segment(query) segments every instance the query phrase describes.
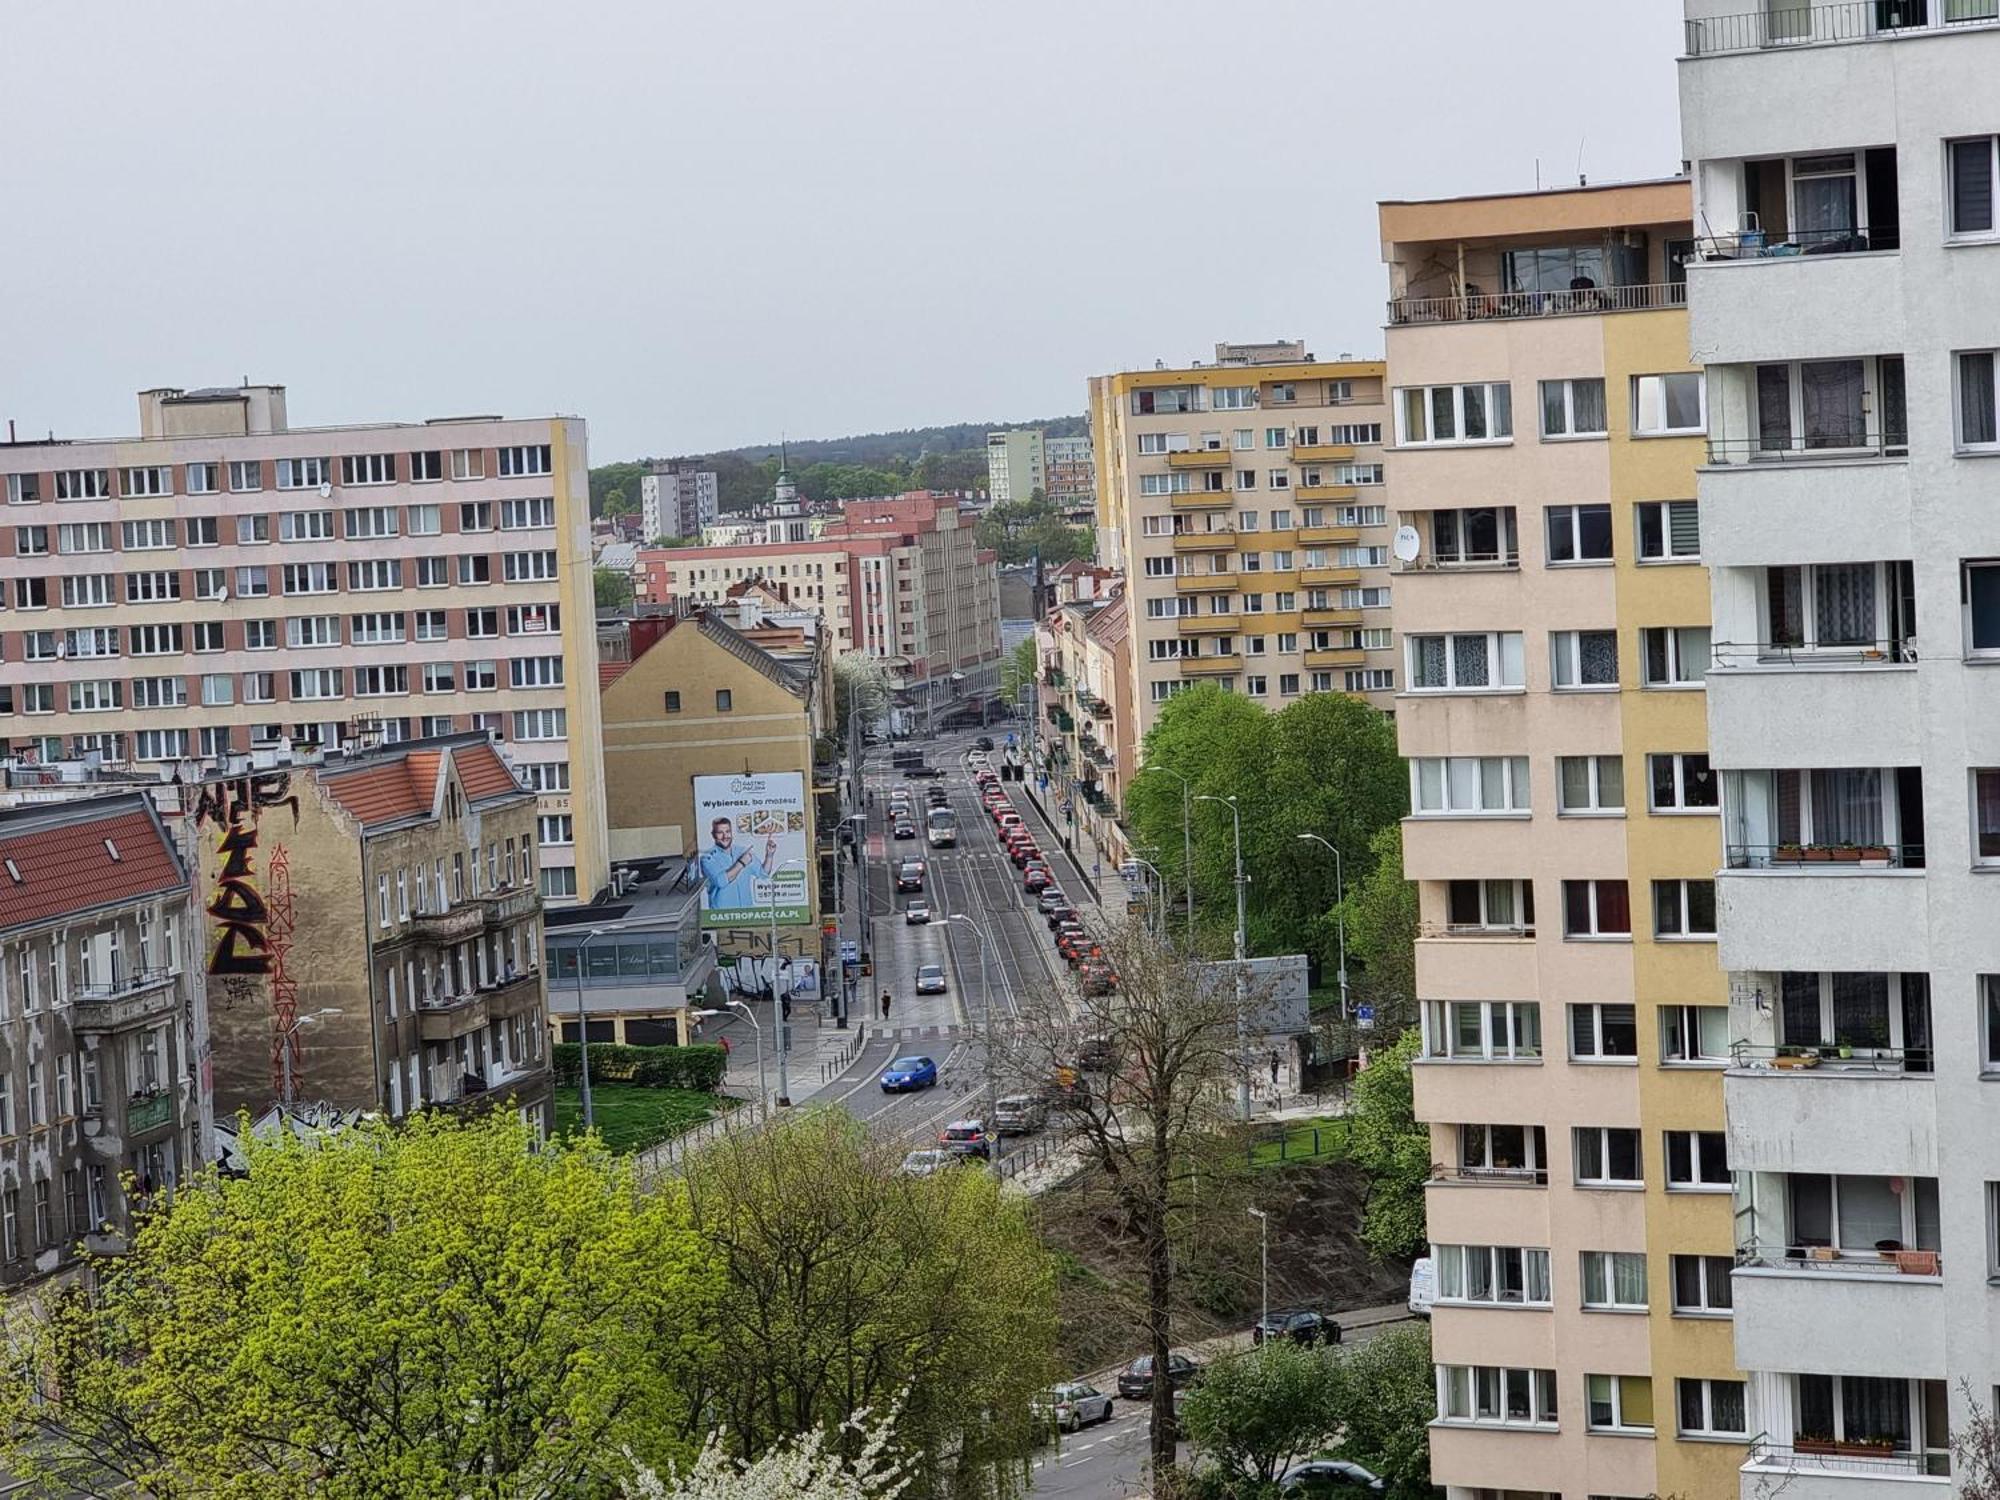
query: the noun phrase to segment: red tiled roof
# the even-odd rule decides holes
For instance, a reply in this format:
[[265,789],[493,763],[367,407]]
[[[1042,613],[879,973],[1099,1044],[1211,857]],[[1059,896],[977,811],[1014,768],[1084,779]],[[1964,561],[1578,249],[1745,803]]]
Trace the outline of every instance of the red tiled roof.
[[489,744],[458,747],[451,753],[461,782],[469,801],[478,802],[492,797],[517,793],[523,790],[497,751]]
[[632,663],[628,661],[599,660],[598,671],[600,692],[608,688],[629,669]]
[[[134,900],[185,886],[186,876],[163,833],[144,807],[122,798],[99,815],[47,820],[27,818],[17,832],[10,821],[0,823],[0,855],[22,876],[18,883],[6,866],[0,866],[0,929],[44,922],[80,909]],[[108,838],[119,853],[115,860],[104,844]]]
[[384,763],[322,774],[322,783],[335,800],[366,827],[405,818],[429,816],[437,804],[439,776],[445,754],[450,753],[468,800],[475,802],[521,791],[511,771],[491,744],[478,743],[442,749],[415,751]]

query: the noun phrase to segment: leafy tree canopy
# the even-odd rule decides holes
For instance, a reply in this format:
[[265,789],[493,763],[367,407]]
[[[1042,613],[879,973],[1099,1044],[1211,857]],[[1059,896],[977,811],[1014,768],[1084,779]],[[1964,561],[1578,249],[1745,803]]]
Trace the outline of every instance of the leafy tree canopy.
[[597,608],[621,608],[632,603],[635,596],[634,584],[629,574],[621,569],[598,567],[593,572],[595,603]]
[[1336,1437],[1343,1418],[1341,1362],[1330,1349],[1311,1348],[1276,1339],[1238,1357],[1218,1360],[1186,1397],[1182,1421],[1190,1443],[1205,1458],[1232,1474],[1268,1483]]
[[1414,1116],[1412,1066],[1421,1049],[1421,1035],[1413,1028],[1388,1049],[1377,1052],[1353,1082],[1349,1111],[1350,1157],[1367,1175],[1369,1184],[1361,1237],[1379,1257],[1396,1258],[1419,1255],[1427,1239],[1423,1186],[1431,1173],[1430,1131]]

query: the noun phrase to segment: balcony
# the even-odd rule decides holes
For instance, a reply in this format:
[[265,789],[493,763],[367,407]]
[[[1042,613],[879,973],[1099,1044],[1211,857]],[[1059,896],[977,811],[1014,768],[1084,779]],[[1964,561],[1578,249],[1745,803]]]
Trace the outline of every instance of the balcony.
[[[1842,862],[1771,862],[1758,866],[1733,862],[1716,880],[1720,939],[1718,962],[1724,970],[1780,970],[1850,972],[1912,972],[1925,968],[1928,950],[1925,884],[1920,871]],[[1759,852],[1738,845],[1736,852],[1747,860]]]
[[1908,460],[1900,456],[1838,462],[1732,462],[1706,468],[1700,476],[1702,559],[1712,567],[1845,563],[1857,559],[1914,557]]
[[[1702,258],[1688,267],[1690,339],[1714,365],[1839,356],[1857,348],[1895,349],[1905,341],[1901,269],[1895,234],[1858,232],[1796,235],[1786,246],[1760,245],[1763,235],[1725,237],[1700,243]],[[1839,309],[1839,317],[1826,317],[1828,309]]]
[[1169,452],[1166,457],[1170,469],[1180,470],[1223,469],[1231,467],[1234,461],[1233,453],[1226,447],[1188,451]]
[[128,1139],[171,1124],[174,1117],[174,1091],[168,1087],[147,1092],[135,1093],[126,1106],[124,1135]]
[[1685,287],[1677,282],[1554,291],[1486,293],[1475,290],[1463,296],[1393,298],[1388,304],[1388,321],[1391,326],[1571,316],[1594,316],[1608,313],[1658,310],[1685,306]]
[[1905,642],[1882,641],[1862,651],[1808,652],[1766,643],[1714,643],[1714,664],[1706,678],[1711,756],[1717,764],[1809,765],[1825,755],[1829,717],[1837,717],[1842,752],[1867,765],[1907,765],[1919,761],[1918,676]]
[[487,1070],[486,1076],[448,1064],[435,1066],[432,1071],[437,1088],[429,1102],[462,1114],[478,1114],[509,1103],[533,1103],[546,1094],[550,1083],[549,1063],[544,1059],[517,1064],[504,1062]]
[[2000,18],[2000,5],[1991,0],[1818,0],[1797,0],[1795,6],[1685,20],[1685,57],[1695,58],[1902,38],[1992,27]]
[[477,935],[486,922],[486,910],[483,902],[476,900],[460,901],[441,912],[417,912],[411,917],[403,934],[408,940],[443,945],[459,942]]
[[1753,1443],[1740,1475],[1743,1500],[1782,1493],[1786,1500],[1879,1500],[1890,1485],[1911,1484],[1913,1496],[1950,1496],[1949,1457],[1944,1452],[1927,1454],[1856,1444],[1850,1445],[1799,1437],[1795,1446],[1760,1438]]
[[[1293,487],[1292,494],[1295,499],[1302,502],[1352,502],[1359,498],[1359,489],[1353,485],[1301,485]],[[1377,485],[1369,488],[1380,490],[1381,486]]]
[[1492,997],[1527,1000],[1538,996],[1539,974],[1537,947],[1532,929],[1501,930],[1464,928],[1425,924],[1420,930],[1415,952],[1420,994],[1443,1001]]
[[1240,617],[1234,614],[1213,614],[1200,616],[1182,616],[1177,619],[1178,632],[1182,637],[1195,636],[1236,634],[1240,628]]
[[1304,665],[1309,669],[1332,669],[1358,667],[1364,664],[1365,654],[1361,649],[1337,649],[1315,650],[1309,649],[1304,652]]
[[1234,654],[1218,656],[1184,657],[1178,659],[1181,677],[1211,677],[1236,675],[1243,670],[1243,658]]
[[1732,1279],[1736,1358],[1740,1369],[1785,1370],[1827,1375],[1851,1372],[1856,1368],[1855,1330],[1867,1330],[1866,1369],[1870,1375],[1919,1379],[1945,1365],[1946,1300],[1938,1253],[1902,1251],[1865,1258],[1816,1259],[1801,1247],[1778,1247],[1768,1256],[1753,1249],[1742,1252]]
[[1902,1049],[1760,1046],[1738,1043],[1723,1081],[1731,1165],[1741,1171],[1849,1171],[1886,1176],[1934,1171],[1937,1159],[1936,1094],[1928,1052],[1913,1056]]
[[1302,624],[1307,630],[1348,626],[1360,626],[1364,617],[1359,609],[1320,609],[1308,608],[1302,612]]
[[1235,498],[1233,491],[1224,489],[1180,492],[1169,495],[1169,508],[1175,512],[1223,510],[1233,506]]
[[1295,444],[1290,447],[1292,462],[1300,464],[1346,462],[1356,459],[1357,449],[1352,445],[1320,444]]
[[1227,593],[1235,591],[1238,586],[1237,575],[1230,573],[1220,574],[1180,574],[1175,577],[1176,592],[1182,594]]
[[1358,568],[1324,567],[1308,567],[1300,568],[1300,579],[1302,586],[1309,588],[1317,587],[1354,586],[1360,584],[1360,572]]
[[172,1015],[177,1003],[174,972],[163,969],[137,970],[109,984],[80,986],[73,991],[72,1029],[79,1032],[108,1032]]
[[1206,531],[1183,531],[1174,533],[1172,539],[1173,551],[1186,552],[1233,550],[1236,535],[1234,528],[1225,526]]
[[1319,546],[1352,545],[1359,541],[1359,533],[1356,528],[1335,526],[1303,526],[1298,529],[1297,538],[1299,546]]
[[486,907],[486,920],[496,925],[506,925],[534,914],[540,905],[539,891],[531,885],[523,885],[510,890],[490,891],[482,897]]

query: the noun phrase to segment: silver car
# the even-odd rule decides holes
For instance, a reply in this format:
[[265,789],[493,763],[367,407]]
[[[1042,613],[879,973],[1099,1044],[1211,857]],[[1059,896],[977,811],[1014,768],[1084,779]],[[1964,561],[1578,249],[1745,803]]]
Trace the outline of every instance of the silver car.
[[902,1175],[912,1177],[925,1177],[958,1164],[961,1159],[957,1153],[940,1149],[922,1149],[912,1151],[906,1156],[899,1169]]
[[915,992],[919,994],[947,993],[947,982],[944,967],[936,963],[927,963],[919,966],[916,972]]
[[1085,1383],[1066,1383],[1050,1388],[1035,1399],[1034,1410],[1037,1417],[1062,1431],[1073,1432],[1093,1423],[1110,1421],[1114,1410],[1114,1400]]
[[994,1116],[996,1133],[1002,1135],[1031,1133],[1042,1128],[1046,1122],[1047,1110],[1043,1101],[1031,1095],[1018,1094],[1000,1098],[995,1105]]

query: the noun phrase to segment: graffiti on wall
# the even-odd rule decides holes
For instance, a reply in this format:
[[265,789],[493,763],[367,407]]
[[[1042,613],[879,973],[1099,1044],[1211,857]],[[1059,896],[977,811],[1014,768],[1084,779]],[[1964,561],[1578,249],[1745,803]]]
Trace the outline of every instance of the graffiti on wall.
[[258,869],[263,816],[269,809],[288,807],[295,828],[299,817],[299,798],[291,790],[289,773],[273,771],[201,784],[193,810],[196,829],[217,828],[218,867],[206,909],[214,924],[207,974],[223,983],[233,999],[248,1000],[267,982],[273,1018],[271,1064],[274,1090],[282,1090],[287,1079],[296,1087],[301,1068],[297,1020],[297,983],[285,966],[295,925],[289,851],[281,844],[272,845],[264,870]]

